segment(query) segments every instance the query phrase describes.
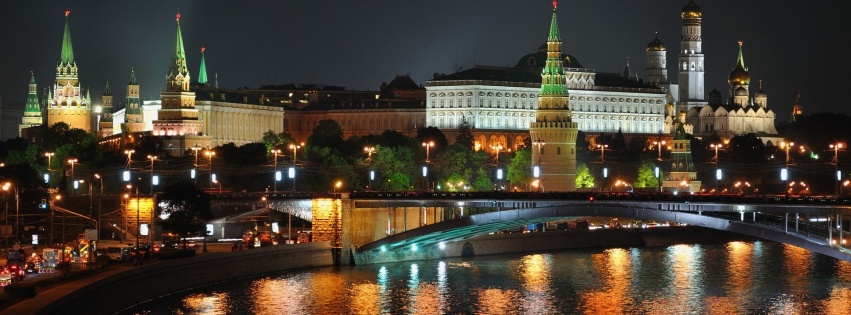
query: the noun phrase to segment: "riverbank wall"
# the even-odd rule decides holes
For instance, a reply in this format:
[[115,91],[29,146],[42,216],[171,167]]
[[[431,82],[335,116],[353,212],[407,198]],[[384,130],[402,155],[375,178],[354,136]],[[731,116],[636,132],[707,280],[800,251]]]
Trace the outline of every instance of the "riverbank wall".
[[355,260],[360,264],[387,263],[392,262],[447,258],[469,257],[504,254],[540,252],[575,249],[653,246],[663,246],[679,244],[699,244],[722,243],[733,241],[752,241],[754,238],[739,234],[695,226],[674,226],[666,227],[623,229],[607,229],[554,231],[523,233],[504,233],[484,235],[458,242],[446,242],[443,249],[433,246],[416,251],[405,250],[384,253],[372,251],[359,253],[355,252]]
[[112,314],[145,301],[164,295],[213,283],[246,277],[290,270],[315,267],[330,266],[334,264],[331,245],[327,242],[256,248],[251,250],[239,251],[152,263],[108,276],[75,289],[47,303],[33,314]]

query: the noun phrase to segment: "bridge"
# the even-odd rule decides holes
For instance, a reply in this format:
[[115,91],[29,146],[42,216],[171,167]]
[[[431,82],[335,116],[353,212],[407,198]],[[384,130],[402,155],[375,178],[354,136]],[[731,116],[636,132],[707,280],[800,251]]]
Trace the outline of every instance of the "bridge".
[[[292,211],[293,205],[299,205],[298,216],[313,223],[313,241],[329,241],[337,250],[337,262],[363,264],[381,262],[440,258],[443,245],[499,231],[515,229],[528,224],[570,220],[581,217],[613,217],[662,222],[674,222],[720,230],[793,245],[842,260],[851,261],[851,251],[848,246],[851,238],[851,199],[828,196],[734,195],[692,195],[605,193],[421,192],[355,192],[313,195],[267,194],[267,202],[271,211]],[[222,197],[213,202],[235,202],[240,197]],[[258,194],[241,197],[245,200],[258,200]]]

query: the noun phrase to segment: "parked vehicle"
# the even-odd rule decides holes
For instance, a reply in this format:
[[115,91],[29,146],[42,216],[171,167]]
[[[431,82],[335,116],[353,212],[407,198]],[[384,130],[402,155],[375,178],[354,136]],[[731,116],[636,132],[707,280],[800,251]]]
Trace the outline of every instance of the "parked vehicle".
[[111,245],[106,248],[107,254],[111,262],[123,262],[132,260],[131,252],[132,248],[127,245]]

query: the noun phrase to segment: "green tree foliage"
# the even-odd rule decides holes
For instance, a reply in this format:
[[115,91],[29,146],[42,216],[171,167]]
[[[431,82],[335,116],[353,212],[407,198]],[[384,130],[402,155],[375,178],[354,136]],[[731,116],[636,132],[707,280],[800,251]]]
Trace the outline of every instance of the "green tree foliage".
[[477,172],[472,182],[472,190],[479,191],[486,191],[494,189],[494,185],[490,175],[485,167],[480,167]]
[[430,127],[423,128],[421,127],[417,129],[416,140],[415,145],[421,145],[421,143],[426,143],[432,141],[436,144],[429,150],[431,150],[430,154],[435,154],[444,149],[448,147],[448,141],[443,133],[439,129],[435,127],[429,126]]
[[401,190],[410,189],[411,185],[411,179],[415,176],[414,172],[416,168],[414,160],[414,153],[409,147],[405,146],[389,147],[380,145],[376,147],[376,151],[372,156],[373,161],[372,166],[376,171],[376,181],[372,185],[378,189],[389,190]]
[[180,182],[174,184],[168,185],[158,199],[159,209],[165,219],[162,219],[161,224],[165,230],[171,231],[181,236],[184,240],[184,248],[185,246],[185,238],[200,233],[202,236],[205,232],[205,223],[212,218],[212,212],[210,208],[210,199],[208,195],[195,188],[194,182]]
[[353,165],[351,164],[333,148],[327,147],[308,147],[308,156],[310,156],[310,164],[303,168],[297,176],[298,183],[305,182],[310,186],[301,188],[298,190],[308,190],[307,188],[320,192],[327,192],[332,191],[334,183],[339,180],[343,182],[346,187],[364,187],[365,174],[359,175],[355,173]]
[[516,151],[508,166],[506,179],[510,182],[511,186],[524,185],[529,182],[532,176],[531,152],[531,148],[529,147]]
[[637,171],[637,176],[633,186],[639,188],[650,188],[657,187],[659,183],[657,178],[655,176],[655,165],[650,159],[645,157],[641,161],[641,163]]
[[591,188],[595,186],[595,178],[591,174],[590,170],[587,165],[583,163],[578,165],[576,169],[576,188]]
[[749,163],[762,163],[767,162],[767,152],[762,140],[752,133],[748,134],[734,136],[729,142],[729,150],[728,152],[734,160]]
[[290,143],[294,141],[292,136],[288,133],[284,132],[280,133],[276,133],[271,130],[267,130],[263,135],[261,139],[261,143],[266,147],[267,152],[274,148],[286,149],[284,146],[288,143]]
[[471,127],[469,123],[464,116],[458,126],[458,134],[455,140],[455,144],[459,145],[464,148],[468,150],[473,150],[474,141],[474,137],[471,131]]

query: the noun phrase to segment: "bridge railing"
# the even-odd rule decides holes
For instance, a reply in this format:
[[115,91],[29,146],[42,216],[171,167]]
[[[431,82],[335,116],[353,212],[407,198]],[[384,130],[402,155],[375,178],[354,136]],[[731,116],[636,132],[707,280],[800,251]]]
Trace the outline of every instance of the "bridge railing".
[[745,204],[752,203],[802,204],[851,205],[851,197],[847,196],[823,195],[789,195],[791,196],[764,194],[692,194],[615,192],[524,192],[502,191],[474,192],[412,191],[356,191],[351,193],[351,198],[358,199],[399,199],[403,198],[438,199],[499,199],[532,200],[589,200],[593,197],[596,200],[653,201],[672,202],[702,202],[741,203]]

